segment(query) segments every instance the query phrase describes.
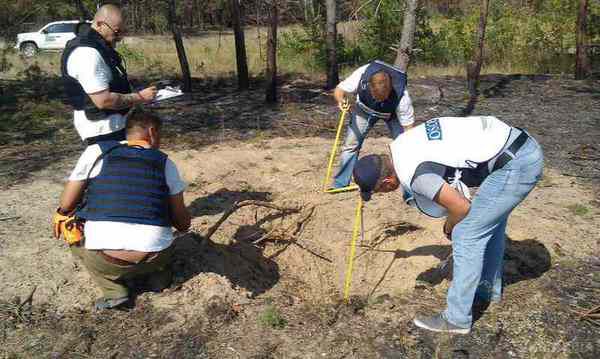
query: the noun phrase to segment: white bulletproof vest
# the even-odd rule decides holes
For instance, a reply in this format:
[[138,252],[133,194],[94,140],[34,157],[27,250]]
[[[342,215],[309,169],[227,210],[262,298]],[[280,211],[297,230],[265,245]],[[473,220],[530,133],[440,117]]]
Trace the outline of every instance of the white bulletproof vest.
[[[390,148],[396,173],[403,187],[412,194],[411,184],[417,168],[422,162],[433,162],[458,169],[475,168],[479,164],[487,161],[498,155],[505,145],[510,135],[511,127],[494,117],[490,116],[473,116],[471,117],[444,117],[432,119],[400,135],[390,144]],[[431,216],[438,217],[445,215],[445,211],[438,205],[431,201],[424,206],[424,198],[420,197],[418,205],[420,210]],[[431,207],[430,211],[423,207]]]

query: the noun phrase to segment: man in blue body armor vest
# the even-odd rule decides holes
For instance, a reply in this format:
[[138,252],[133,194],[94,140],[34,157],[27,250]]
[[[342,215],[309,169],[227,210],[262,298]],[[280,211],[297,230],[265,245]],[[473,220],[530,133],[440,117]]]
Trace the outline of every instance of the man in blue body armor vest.
[[[543,154],[538,142],[525,131],[508,125],[492,116],[475,116],[463,118],[436,118],[416,127],[398,138],[390,144],[391,159],[388,155],[370,155],[359,159],[354,170],[354,179],[360,188],[363,201],[369,201],[372,192],[389,192],[402,188],[406,201],[431,217],[448,217],[442,231],[452,241],[453,277],[448,293],[446,310],[441,313],[415,317],[414,323],[419,327],[433,331],[465,334],[470,332],[472,323],[472,307],[475,301],[482,304],[500,301],[502,296],[503,261],[505,246],[505,232],[509,215],[514,208],[525,199],[541,178],[543,170]],[[472,202],[468,200],[467,186],[480,187]]]
[[125,139],[125,114],[133,105],[149,102],[155,98],[157,91],[156,87],[152,86],[137,92],[133,92],[121,57],[115,49],[116,43],[120,41],[125,31],[122,13],[119,7],[110,4],[101,6],[95,16],[90,28],[85,29],[75,38],[67,43],[61,58],[61,71],[68,102],[74,110],[74,126],[82,139],[88,146],[100,141],[113,140],[119,141]]
[[334,91],[334,97],[340,108],[346,103],[349,94],[356,94],[356,103],[352,110],[350,121],[340,157],[340,163],[338,171],[334,177],[333,188],[343,188],[350,184],[353,168],[358,158],[359,152],[368,133],[371,129],[380,119],[384,120],[393,139],[412,126],[414,122],[414,110],[406,88],[407,80],[406,73],[398,68],[380,61],[376,60],[355,70],[350,76],[339,84]]
[[[83,241],[70,246],[72,253],[81,259],[93,280],[104,294],[96,303],[96,309],[116,308],[127,303],[130,298],[129,283],[133,280],[147,277],[150,290],[159,291],[170,284],[171,274],[169,267],[172,251],[173,236],[171,226],[182,232],[190,227],[190,215],[184,204],[183,195],[185,183],[181,180],[176,165],[159,149],[161,120],[154,114],[135,109],[128,116],[126,127],[127,141],[104,141],[86,148],[65,186],[57,212],[61,215],[67,215],[76,211],[76,216],[85,220]],[[61,233],[55,231],[57,239]]]

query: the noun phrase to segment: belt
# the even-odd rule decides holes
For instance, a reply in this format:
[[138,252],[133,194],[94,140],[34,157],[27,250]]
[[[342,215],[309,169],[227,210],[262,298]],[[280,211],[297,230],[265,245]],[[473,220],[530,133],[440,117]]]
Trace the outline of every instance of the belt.
[[[513,159],[519,149],[524,145],[526,141],[530,136],[523,130],[522,130],[521,134],[514,140],[510,146],[499,155],[495,162],[492,172],[502,168],[509,162]],[[506,152],[510,152],[513,156],[510,155]]]
[[362,110],[366,115],[386,120],[390,119],[392,115],[392,113],[384,113],[372,110],[372,109],[367,106],[359,100],[357,100],[356,103],[360,110]]

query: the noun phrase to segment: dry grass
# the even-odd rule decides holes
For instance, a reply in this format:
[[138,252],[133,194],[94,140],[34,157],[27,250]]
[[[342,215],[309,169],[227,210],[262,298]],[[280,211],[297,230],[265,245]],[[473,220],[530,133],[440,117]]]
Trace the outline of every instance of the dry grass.
[[[225,76],[235,73],[236,69],[235,48],[233,34],[229,32],[212,32],[197,36],[184,38],[184,44],[192,76],[196,77],[217,76]],[[125,38],[124,45],[120,45],[120,51],[126,55],[129,72],[134,75],[142,76],[158,72],[167,73],[179,73],[179,63],[174,43],[170,36],[141,36]],[[266,46],[267,32],[266,28],[254,28],[247,30],[245,35],[248,64],[250,74],[256,76],[261,74],[264,70],[266,59]],[[51,74],[58,74],[60,70],[60,53],[41,53],[34,58],[29,60],[21,58],[17,53],[8,54],[9,60],[13,66],[1,76],[5,78],[14,78],[21,72],[31,65],[36,64],[44,71]],[[309,74],[313,72],[304,67],[302,58],[286,59],[278,58],[278,65],[280,73],[304,73]],[[283,32],[293,28],[289,27],[281,30]]]
[[[209,32],[196,36],[183,38],[192,76],[199,77],[229,76],[236,73],[236,64],[233,32]],[[140,77],[163,77],[167,74],[179,74],[179,64],[174,43],[170,36],[142,36],[126,38],[119,50],[126,55],[128,69],[132,75]],[[246,29],[245,37],[249,71],[252,76],[261,76],[265,68],[267,29],[263,27]],[[60,53],[42,53],[30,60],[21,58],[16,52],[7,56],[12,65],[8,72],[0,74],[0,78],[14,78],[31,65],[36,64],[41,70],[50,74],[58,74],[60,70]],[[465,76],[464,66],[455,65],[443,66],[422,65],[418,64],[410,68],[411,77]],[[325,75],[306,67],[304,55],[290,58],[279,56],[278,61],[278,69],[281,74],[299,73],[309,77],[321,77]],[[339,23],[339,31],[349,43],[356,40],[359,23],[355,21]],[[503,66],[484,66],[481,73],[528,73],[527,69],[509,65]],[[341,78],[347,76],[356,66],[341,65]],[[298,25],[281,28],[280,33],[301,29]]]

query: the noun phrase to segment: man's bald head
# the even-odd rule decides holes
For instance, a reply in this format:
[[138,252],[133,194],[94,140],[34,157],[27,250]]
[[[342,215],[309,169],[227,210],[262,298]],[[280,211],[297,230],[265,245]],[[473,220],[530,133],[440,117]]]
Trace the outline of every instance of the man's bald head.
[[99,8],[94,17],[92,28],[98,32],[106,41],[109,45],[114,46],[116,42],[120,41],[124,32],[124,27],[122,11],[119,6],[111,4],[106,4]]
[[108,21],[112,23],[114,21],[122,21],[122,13],[121,9],[117,5],[109,4],[105,4],[99,8],[94,17],[94,22],[99,22]]
[[392,89],[392,83],[390,75],[382,71],[373,75],[369,80],[369,86],[371,94],[375,100],[380,102],[386,100],[390,96]]

